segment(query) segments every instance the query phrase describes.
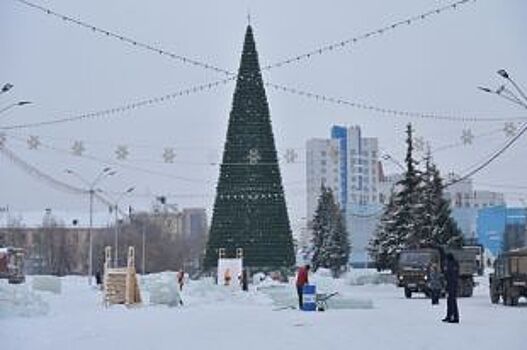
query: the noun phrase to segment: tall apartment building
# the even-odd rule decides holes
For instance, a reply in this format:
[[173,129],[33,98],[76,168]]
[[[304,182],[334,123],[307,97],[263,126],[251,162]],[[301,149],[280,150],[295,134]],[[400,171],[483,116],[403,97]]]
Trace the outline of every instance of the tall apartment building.
[[307,142],[306,168],[307,174],[307,218],[312,218],[316,209],[321,183],[332,188],[344,213],[352,247],[351,263],[362,264],[368,261],[366,248],[379,219],[379,213],[382,207],[379,196],[380,189],[379,184],[381,174],[377,138],[364,137],[359,126],[346,127],[338,126],[332,126],[330,139],[312,139]]
[[340,170],[340,163],[339,148],[337,140],[325,139],[309,139],[306,144],[306,166],[307,200],[307,219],[309,223],[312,219],[317,208],[318,200],[320,193],[321,185],[331,188],[337,200],[341,203]]
[[[471,239],[476,238],[477,234],[477,223],[478,211],[482,209],[500,206],[505,206],[505,201],[503,193],[481,190],[474,190],[472,179],[465,179],[450,186],[445,189],[444,194],[445,198],[450,201],[452,212],[451,216],[455,219],[458,225],[465,237]],[[445,182],[449,182],[458,179],[457,175],[450,173]]]

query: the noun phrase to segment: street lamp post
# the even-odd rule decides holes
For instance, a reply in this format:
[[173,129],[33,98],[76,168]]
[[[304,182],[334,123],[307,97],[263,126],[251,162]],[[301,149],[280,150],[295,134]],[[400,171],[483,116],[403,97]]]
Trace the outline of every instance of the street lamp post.
[[18,102],[12,103],[0,109],[0,114],[7,112],[9,110],[14,107],[18,106],[22,106],[27,105],[32,103],[29,101],[20,101]]
[[14,85],[10,83],[5,83],[2,87],[0,91],[0,95],[1,94],[5,93],[12,89]]
[[517,93],[509,89],[504,85],[499,86],[496,90],[491,89],[487,87],[477,87],[481,90],[488,93],[494,94],[511,102],[522,107],[527,109],[527,95],[521,88],[512,78],[508,72],[504,69],[497,70],[497,74],[507,81],[513,86]]
[[115,256],[114,263],[114,267],[118,267],[118,263],[119,251],[118,246],[119,248],[119,224],[118,215],[119,207],[119,203],[123,198],[126,195],[134,191],[135,187],[131,187],[126,190],[120,194],[114,202],[113,209],[115,214],[114,241],[114,252]]
[[109,176],[113,176],[117,172],[110,170],[112,169],[108,167],[104,167],[99,173],[91,182],[86,179],[76,172],[70,169],[66,169],[65,172],[74,176],[77,178],[87,186],[87,191],[86,191],[89,195],[89,222],[88,235],[89,243],[88,264],[88,268],[89,284],[91,285],[92,281],[93,271],[93,238],[92,234],[93,220],[93,200],[95,192],[95,187],[100,181]]

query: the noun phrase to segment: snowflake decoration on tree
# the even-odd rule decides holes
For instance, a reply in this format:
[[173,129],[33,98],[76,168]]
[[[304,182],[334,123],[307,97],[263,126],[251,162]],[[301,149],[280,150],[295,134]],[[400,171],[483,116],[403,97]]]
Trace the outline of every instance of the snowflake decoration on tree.
[[129,154],[128,147],[129,146],[123,145],[119,145],[116,150],[115,153],[118,160],[126,160]]
[[6,142],[6,134],[2,132],[1,134],[0,132],[0,148],[1,150]]
[[287,163],[295,163],[295,162],[298,157],[298,155],[295,150],[291,148],[286,150],[284,157]]
[[247,157],[249,164],[254,165],[258,163],[260,161],[261,157],[259,151],[256,149],[251,149],[250,151],[249,149],[249,154]]
[[175,158],[176,154],[173,148],[166,148],[164,149],[163,158],[165,163],[173,163]]
[[38,136],[31,135],[27,141],[28,147],[29,149],[34,150],[38,149],[39,145],[41,144]]
[[473,144],[472,143],[474,136],[472,133],[471,129],[464,129],[462,132],[462,134],[461,139],[464,145],[471,144]]
[[517,132],[517,128],[513,122],[507,122],[504,127],[503,130],[507,138],[513,137],[516,133]]
[[82,156],[85,150],[84,143],[81,141],[75,141],[72,147],[72,154],[76,156]]
[[414,146],[416,151],[419,152],[424,152],[425,148],[425,142],[423,137],[417,137],[415,138],[414,139]]

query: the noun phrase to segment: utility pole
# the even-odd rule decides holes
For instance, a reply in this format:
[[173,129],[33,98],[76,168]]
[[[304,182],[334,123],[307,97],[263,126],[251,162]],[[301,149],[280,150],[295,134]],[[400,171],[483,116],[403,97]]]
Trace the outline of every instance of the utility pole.
[[142,230],[142,273],[144,276],[145,272],[146,261],[145,246],[145,238],[146,225],[145,221],[143,221]]
[[91,182],[85,179],[85,178],[75,171],[70,169],[66,169],[65,172],[69,174],[74,176],[86,185],[86,191],[89,195],[89,219],[88,238],[89,242],[88,257],[88,281],[90,285],[92,284],[93,268],[93,237],[92,233],[93,223],[93,200],[95,192],[95,187],[98,182],[109,176],[113,176],[117,172],[110,170],[112,169],[108,167],[104,167],[98,174]]

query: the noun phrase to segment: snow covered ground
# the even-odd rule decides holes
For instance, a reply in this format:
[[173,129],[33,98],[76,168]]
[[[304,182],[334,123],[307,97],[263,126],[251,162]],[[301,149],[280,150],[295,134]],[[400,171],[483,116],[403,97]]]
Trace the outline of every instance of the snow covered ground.
[[296,303],[293,285],[265,281],[258,285],[252,285],[249,293],[214,285],[210,279],[188,282],[182,294],[185,304],[182,308],[149,304],[149,295],[159,287],[160,280],[172,280],[172,274],[147,276],[141,283],[145,301],[144,306],[129,308],[123,306],[103,307],[100,292],[88,286],[86,278],[76,277],[62,278],[61,294],[31,290],[31,279],[23,286],[18,286],[17,295],[23,297],[21,303],[28,303],[32,306],[24,313],[9,304],[6,284],[0,285],[0,349],[18,350],[33,349],[87,349],[232,349],[247,348],[251,350],[266,349],[463,349],[525,349],[527,345],[527,303],[525,299],[519,307],[508,307],[490,304],[487,281],[482,278],[473,298],[459,299],[461,324],[445,324],[440,321],[445,312],[445,300],[437,307],[432,307],[429,300],[418,297],[408,300],[404,298],[402,290],[389,283],[389,277],[379,275],[371,271],[357,270],[339,281],[320,274],[312,278],[322,292],[340,291],[331,308],[325,312],[305,312],[289,309],[276,311],[279,307]]

